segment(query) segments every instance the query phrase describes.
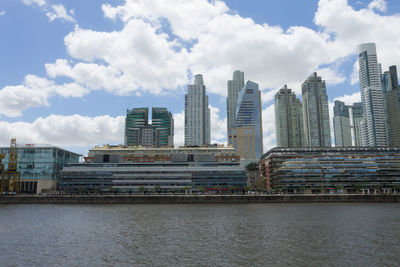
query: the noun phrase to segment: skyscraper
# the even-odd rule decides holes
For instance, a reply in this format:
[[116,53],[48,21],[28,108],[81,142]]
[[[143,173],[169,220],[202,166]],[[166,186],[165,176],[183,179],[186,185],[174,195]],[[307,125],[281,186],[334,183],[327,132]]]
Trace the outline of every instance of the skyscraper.
[[286,87],[288,86],[284,84],[284,87],[278,91],[275,95],[275,101],[274,105],[275,111],[275,125],[276,139],[277,147],[304,147],[304,132],[302,110],[302,105],[300,101],[296,96],[296,94]]
[[338,147],[347,147],[352,146],[351,128],[350,117],[349,106],[346,106],[344,102],[336,100],[334,103],[334,113],[333,122],[334,130],[335,146]]
[[263,153],[262,117],[261,102],[261,92],[259,91],[258,84],[247,80],[246,84],[238,94],[238,99],[234,126],[230,129],[228,137],[228,143],[234,147],[239,155],[242,161],[247,162],[259,160]]
[[383,73],[382,78],[382,85],[385,98],[387,120],[387,124],[389,137],[389,144],[392,146],[400,146],[400,94],[399,90],[400,90],[398,82],[397,70],[396,66],[390,66],[388,71]]
[[173,147],[174,143],[174,120],[172,114],[166,108],[162,108],[152,107],[152,126],[155,132],[154,143],[155,147],[163,147],[168,146]]
[[352,103],[354,104],[350,107],[351,109],[350,115],[352,115],[351,121],[352,121],[351,127],[353,139],[352,145],[359,147],[362,146],[362,128],[361,123],[363,120],[363,109],[361,101],[356,103]]
[[376,47],[374,43],[366,43],[358,45],[359,76],[361,92],[361,97],[363,105],[364,131],[363,146],[388,146],[388,141],[386,119],[383,94],[381,84],[379,67],[377,58]]
[[134,108],[130,111],[128,108],[125,125],[125,145],[130,146],[139,145],[147,147],[160,147],[173,146],[174,124],[173,118],[170,112],[165,108],[152,108],[152,124],[148,124],[148,108]]
[[235,116],[237,107],[238,94],[241,89],[243,88],[244,84],[244,73],[239,70],[238,70],[233,73],[233,78],[232,80],[228,80],[227,85],[227,96],[228,94],[227,101],[227,128],[229,134],[229,130],[233,128],[235,120]]
[[327,147],[331,146],[331,138],[329,116],[328,99],[325,82],[314,72],[302,85],[303,115],[305,142],[306,147]]
[[185,146],[197,146],[206,145],[211,143],[210,136],[210,110],[208,106],[208,97],[206,94],[206,88],[204,84],[202,75],[200,74],[195,76],[194,84],[188,86],[188,90],[186,95],[185,93]]
[[124,143],[129,146],[132,145],[141,145],[141,139],[142,141],[141,133],[141,129],[142,129],[148,125],[148,108],[134,108],[130,110],[128,108],[125,123],[125,139]]

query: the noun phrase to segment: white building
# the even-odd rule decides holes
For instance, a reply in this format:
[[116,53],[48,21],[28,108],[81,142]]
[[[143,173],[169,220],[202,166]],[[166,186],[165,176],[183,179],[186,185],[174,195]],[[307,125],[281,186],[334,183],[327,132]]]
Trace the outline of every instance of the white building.
[[185,146],[199,146],[209,144],[211,143],[210,136],[210,110],[208,106],[208,97],[206,94],[206,88],[204,84],[202,74],[195,75],[194,85],[188,85],[188,91],[185,97]]
[[359,55],[358,59],[359,63],[359,77],[361,92],[361,97],[363,105],[364,128],[363,144],[365,146],[387,146],[388,144],[386,119],[383,96],[380,78],[380,67],[377,58],[376,47],[374,43],[366,43],[358,45],[358,51]]

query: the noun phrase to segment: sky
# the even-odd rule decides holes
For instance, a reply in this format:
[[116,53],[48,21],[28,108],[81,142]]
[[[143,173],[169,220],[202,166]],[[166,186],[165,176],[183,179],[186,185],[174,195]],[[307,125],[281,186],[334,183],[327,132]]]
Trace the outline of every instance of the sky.
[[194,74],[203,74],[211,110],[211,138],[213,143],[226,143],[226,105],[227,83],[235,70],[245,71],[245,79],[259,84],[262,94],[264,152],[275,146],[274,112],[273,101],[275,92],[286,84],[301,98],[301,83],[315,71],[326,81],[331,115],[334,100],[339,99],[349,104],[360,101],[357,59],[357,44],[375,41],[379,60],[384,71],[391,65],[400,65],[400,0],[303,0],[254,0],[250,1],[234,0],[219,1],[195,0],[104,0],[89,1],[75,0],[0,0],[0,146],[8,146],[11,137],[16,137],[19,144],[51,144],[82,154],[95,145],[124,143],[124,122],[127,108],[140,107],[167,107],[173,115],[175,122],[175,146],[184,145],[184,96],[186,85],[193,82]]

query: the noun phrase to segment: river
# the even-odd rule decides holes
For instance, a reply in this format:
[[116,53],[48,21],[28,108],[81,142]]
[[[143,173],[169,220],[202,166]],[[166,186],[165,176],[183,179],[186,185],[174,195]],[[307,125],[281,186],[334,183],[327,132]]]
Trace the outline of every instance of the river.
[[400,204],[241,204],[237,205],[219,204],[127,205],[0,205],[0,266],[345,266],[394,266],[400,264]]

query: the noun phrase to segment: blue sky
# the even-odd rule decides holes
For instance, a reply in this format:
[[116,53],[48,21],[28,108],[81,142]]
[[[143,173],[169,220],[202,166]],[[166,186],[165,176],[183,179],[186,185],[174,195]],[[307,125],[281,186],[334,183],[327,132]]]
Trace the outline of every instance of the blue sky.
[[98,144],[117,144],[123,142],[124,116],[127,108],[147,106],[167,107],[175,116],[175,145],[183,144],[183,117],[185,85],[191,82],[195,74],[202,73],[207,87],[212,113],[212,141],[220,143],[226,142],[226,81],[230,79],[234,70],[239,69],[245,72],[245,78],[258,83],[262,89],[263,105],[264,151],[275,145],[273,106],[273,94],[286,83],[300,96],[300,84],[315,70],[327,81],[328,95],[331,102],[338,98],[349,103],[360,100],[355,53],[358,44],[364,42],[377,42],[378,58],[384,69],[391,65],[400,63],[400,2],[392,0],[357,1],[335,0],[306,1],[284,0],[221,1],[191,0],[182,1],[142,0],[101,0],[97,1],[65,0],[2,0],[0,4],[0,97],[0,145],[8,145],[10,137],[17,137],[18,143],[48,143],[86,154],[88,148]]

